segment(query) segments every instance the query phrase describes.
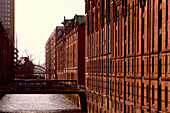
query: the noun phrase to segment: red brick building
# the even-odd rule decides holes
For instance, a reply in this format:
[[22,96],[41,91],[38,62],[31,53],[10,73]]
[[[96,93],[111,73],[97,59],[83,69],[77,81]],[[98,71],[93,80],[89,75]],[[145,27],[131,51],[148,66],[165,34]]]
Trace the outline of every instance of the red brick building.
[[62,31],[60,32],[58,32],[56,48],[56,53],[57,59],[56,57],[57,66],[56,64],[57,69],[56,72],[58,79],[78,80],[78,84],[80,85],[84,85],[85,84],[84,79],[84,69],[85,64],[84,60],[85,54],[85,42],[84,35],[85,37],[84,20],[84,16],[80,15],[75,15],[73,19],[65,19],[65,17],[63,23],[62,21],[63,26],[64,26]]
[[65,65],[65,37],[63,35],[63,30],[62,30],[59,32],[58,33],[56,41],[56,67],[57,67],[55,71],[56,71],[56,73],[57,79],[62,80],[66,80],[65,67],[66,63]]
[[13,73],[13,56],[12,52],[13,54],[12,50],[13,44],[11,44],[11,39],[6,30],[3,23],[2,22],[0,18],[0,86],[3,85],[7,84],[11,81],[9,80],[12,80],[14,76]]
[[67,25],[65,24],[69,25],[64,27],[66,28],[64,34],[66,42],[65,46],[66,60],[65,70],[66,74],[66,79],[73,80],[78,80],[78,84],[80,85],[84,85],[84,76],[85,64],[84,60],[85,54],[85,40],[84,38],[85,34],[84,16],[76,15],[75,14],[74,18],[64,24]]
[[46,79],[55,79],[56,77],[56,70],[55,72],[56,68],[56,53],[55,55],[56,51],[56,41],[57,33],[62,30],[62,27],[58,26],[56,28],[52,33],[46,43],[46,47],[45,45],[46,51],[46,70],[47,74],[46,75]]
[[165,112],[170,112],[170,94],[169,87],[170,89],[169,68],[170,38],[170,4],[169,0],[98,0],[85,0],[85,43],[85,81],[87,93],[88,112],[110,113],[117,112],[125,112],[130,113],[137,112],[156,112],[160,111]]
[[15,73],[15,78],[19,78],[19,77],[24,78],[27,79],[25,78],[30,78],[34,76],[34,63],[33,65],[32,61],[30,61],[29,57],[20,57],[20,59],[18,61],[17,71]]

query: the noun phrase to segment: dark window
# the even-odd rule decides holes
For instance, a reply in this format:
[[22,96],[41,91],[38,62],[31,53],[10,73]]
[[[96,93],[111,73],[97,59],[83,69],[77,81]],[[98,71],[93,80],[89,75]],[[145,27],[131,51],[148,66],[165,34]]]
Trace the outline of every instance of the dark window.
[[132,99],[133,97],[133,82],[132,84]]
[[168,12],[169,14],[168,9],[168,1],[170,0],[166,0],[166,49],[168,46],[168,24],[167,26],[168,22]]
[[168,89],[166,85],[165,90],[165,108],[169,107],[168,106]]
[[130,70],[130,60],[128,58],[128,73]]
[[[154,21],[152,21],[152,52],[154,48]],[[155,5],[154,7],[155,1],[156,0],[153,0],[153,4],[152,7],[153,5],[152,13],[153,19],[155,15],[154,16],[155,10],[154,12],[155,8]]]
[[98,10],[96,6],[95,13],[95,28],[97,32],[98,29]]
[[104,22],[104,0],[100,0],[100,23],[102,28],[103,28]]
[[144,12],[144,8],[142,8],[142,36],[144,33],[144,17],[143,16]]
[[145,5],[146,0],[140,0],[140,7],[146,6]]
[[110,21],[110,0],[106,0],[106,20],[108,24]]
[[114,91],[114,82],[111,84],[113,84],[112,89],[113,87],[113,93]]
[[91,12],[91,31],[93,34],[94,30],[94,14],[95,13]]
[[137,101],[139,98],[139,84],[137,82]]
[[[148,60],[148,56],[147,59],[147,73],[148,73],[148,69],[149,65]],[[148,75],[149,74],[147,74],[147,75]]]
[[134,70],[133,67],[134,67],[133,64],[133,58],[132,61],[132,68],[131,66],[132,70],[132,74]]
[[165,75],[167,72],[167,67],[168,69],[167,65],[168,59],[167,60],[167,55],[165,55]]
[[[128,53],[130,53],[130,10],[128,12]],[[129,10],[130,8],[130,3],[128,7],[129,7]]]
[[87,15],[87,35],[91,34],[90,33],[90,26],[89,23],[90,25],[89,20],[89,15]]
[[137,61],[137,65],[136,63],[137,67],[137,75],[138,73],[138,58]]
[[152,73],[154,73],[154,57],[152,57]]
[[127,0],[122,0],[122,8],[123,16],[126,16],[127,14]]
[[109,110],[109,98],[107,98],[107,110]]
[[118,83],[118,95],[119,93],[119,81]]
[[147,89],[146,93],[147,99],[147,104],[149,101],[149,88],[147,84]]
[[159,19],[158,17],[159,21],[158,25],[159,29],[162,27],[162,8],[161,10],[160,6],[162,2],[162,0],[159,0],[159,17],[158,15]]
[[128,98],[130,94],[129,88],[130,90],[130,86],[128,82]]
[[94,2],[94,0],[91,0],[91,4],[92,8],[93,9],[95,5]]
[[152,104],[154,104],[154,84],[152,87]]
[[113,0],[113,18],[116,23],[117,20],[117,7],[115,1]]
[[122,81],[121,83],[121,96],[122,94]]

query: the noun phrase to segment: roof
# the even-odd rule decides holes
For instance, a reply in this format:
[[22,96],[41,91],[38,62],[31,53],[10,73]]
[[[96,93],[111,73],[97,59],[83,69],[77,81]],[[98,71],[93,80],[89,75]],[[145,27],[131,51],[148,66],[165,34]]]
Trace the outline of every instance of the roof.
[[84,15],[75,15],[74,19],[75,17],[75,22],[79,22],[77,23],[80,24],[84,23]]

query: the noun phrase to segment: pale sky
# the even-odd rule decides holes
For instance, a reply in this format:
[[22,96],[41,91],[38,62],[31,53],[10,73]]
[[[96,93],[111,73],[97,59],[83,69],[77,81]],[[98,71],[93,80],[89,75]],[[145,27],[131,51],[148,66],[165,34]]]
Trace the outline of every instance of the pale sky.
[[[84,0],[15,0],[15,31],[17,35],[18,39],[18,43],[19,55],[20,57],[23,52],[26,48],[32,55],[33,53],[33,58],[35,58],[34,63],[38,64],[39,59],[41,63],[45,62],[45,43],[55,28],[57,26],[61,26],[61,22],[63,21],[65,15],[67,20],[68,19],[72,19],[73,18],[75,14],[82,15],[84,15],[85,11],[84,12],[85,9]],[[24,57],[27,54],[23,54]]]

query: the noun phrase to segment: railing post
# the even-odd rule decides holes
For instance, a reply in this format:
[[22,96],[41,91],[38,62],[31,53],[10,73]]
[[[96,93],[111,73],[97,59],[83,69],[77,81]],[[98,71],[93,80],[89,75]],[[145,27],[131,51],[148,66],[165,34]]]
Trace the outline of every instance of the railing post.
[[82,92],[78,95],[80,96],[81,110],[83,112],[87,112],[87,106],[86,97],[86,93],[84,92]]

